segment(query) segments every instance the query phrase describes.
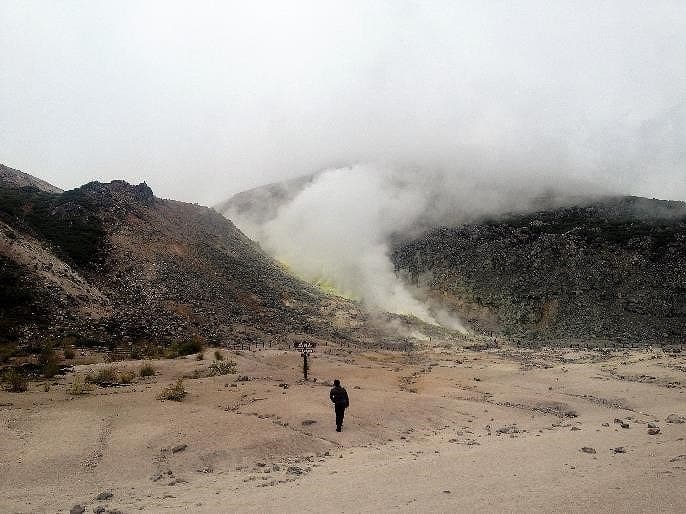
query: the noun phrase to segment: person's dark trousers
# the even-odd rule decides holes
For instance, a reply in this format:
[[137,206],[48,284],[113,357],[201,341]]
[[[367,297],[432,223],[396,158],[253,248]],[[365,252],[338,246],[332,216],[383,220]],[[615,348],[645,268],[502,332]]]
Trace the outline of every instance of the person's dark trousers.
[[335,405],[336,423],[337,428],[336,429],[337,431],[341,431],[341,429],[344,417],[345,407],[342,405]]

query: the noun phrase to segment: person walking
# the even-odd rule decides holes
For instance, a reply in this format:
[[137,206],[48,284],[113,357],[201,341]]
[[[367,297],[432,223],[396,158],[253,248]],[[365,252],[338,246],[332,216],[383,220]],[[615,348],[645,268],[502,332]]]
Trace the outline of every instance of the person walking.
[[336,379],[333,387],[330,391],[330,400],[334,403],[336,419],[336,431],[341,432],[345,411],[345,410],[349,405],[349,398],[346,389],[341,386],[340,380]]

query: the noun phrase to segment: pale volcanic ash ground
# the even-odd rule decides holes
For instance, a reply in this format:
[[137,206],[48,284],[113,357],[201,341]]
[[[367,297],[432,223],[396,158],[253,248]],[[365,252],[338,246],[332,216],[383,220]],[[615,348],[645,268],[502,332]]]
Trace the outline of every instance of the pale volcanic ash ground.
[[[686,402],[686,356],[654,349],[606,352],[558,349],[524,350],[503,345],[484,351],[435,347],[413,352],[362,352],[322,347],[310,358],[310,382],[302,381],[300,356],[294,351],[221,352],[237,364],[237,374],[200,378],[213,363],[213,351],[207,350],[203,361],[193,357],[152,362],[158,374],[115,387],[97,387],[82,396],[66,393],[76,375],[113,365],[119,370],[139,370],[141,361],[77,365],[74,372],[50,382],[49,390],[34,381],[25,393],[0,392],[0,475],[2,482],[0,512],[68,512],[76,506],[92,511],[197,512],[360,512],[403,511],[470,512],[479,511],[542,512],[679,512],[686,503]],[[339,377],[348,391],[351,400],[342,433],[335,433],[333,408],[327,396],[332,379]],[[156,400],[161,390],[183,375],[188,396],[181,402]]]

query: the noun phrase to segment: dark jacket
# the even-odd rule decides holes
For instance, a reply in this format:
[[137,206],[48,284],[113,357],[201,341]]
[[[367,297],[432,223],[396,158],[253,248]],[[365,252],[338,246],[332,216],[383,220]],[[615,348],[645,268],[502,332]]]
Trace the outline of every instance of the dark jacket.
[[341,407],[347,408],[349,405],[349,400],[347,392],[344,387],[338,386],[334,386],[330,392],[330,400],[334,403],[336,407]]

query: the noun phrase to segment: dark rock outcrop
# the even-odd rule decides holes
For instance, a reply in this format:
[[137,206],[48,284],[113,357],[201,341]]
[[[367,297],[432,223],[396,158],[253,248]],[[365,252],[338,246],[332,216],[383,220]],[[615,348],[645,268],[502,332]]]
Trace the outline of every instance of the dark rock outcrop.
[[599,200],[576,206],[508,216],[459,226],[436,228],[415,239],[405,240],[399,236],[395,243],[392,257],[398,273],[409,282],[426,288],[439,300],[461,314],[469,326],[478,332],[494,332],[529,340],[595,341],[628,344],[682,344],[686,341],[686,205],[681,202],[671,202],[632,197],[617,197]]

